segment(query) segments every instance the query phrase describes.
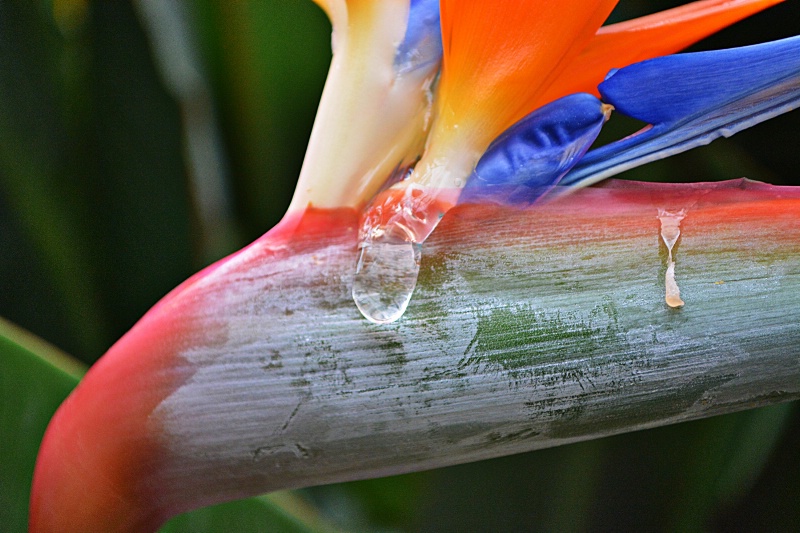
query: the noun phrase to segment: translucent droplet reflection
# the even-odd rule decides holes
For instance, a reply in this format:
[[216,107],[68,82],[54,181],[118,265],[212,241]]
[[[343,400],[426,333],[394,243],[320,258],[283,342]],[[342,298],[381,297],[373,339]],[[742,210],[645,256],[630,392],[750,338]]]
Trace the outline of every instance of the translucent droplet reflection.
[[415,288],[420,267],[421,245],[407,241],[379,239],[362,243],[356,270],[352,293],[356,305],[365,318],[374,323],[385,324],[398,320],[404,314]]

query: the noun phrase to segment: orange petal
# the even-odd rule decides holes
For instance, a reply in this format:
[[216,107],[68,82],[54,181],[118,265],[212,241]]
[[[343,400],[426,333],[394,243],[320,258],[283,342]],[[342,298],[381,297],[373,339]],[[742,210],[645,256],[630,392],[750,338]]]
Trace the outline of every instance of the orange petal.
[[639,61],[676,52],[725,27],[785,0],[703,0],[658,13],[601,28],[585,50],[584,49],[542,96],[539,105],[543,105],[565,95],[577,92],[588,92],[598,95],[597,86],[611,69],[620,68]]
[[442,0],[440,6],[444,52],[437,121],[440,133],[455,133],[451,129],[467,125],[472,146],[481,151],[502,131],[534,109],[544,90],[588,43],[616,4],[618,0],[602,0],[590,2],[583,0],[520,0],[488,1]]

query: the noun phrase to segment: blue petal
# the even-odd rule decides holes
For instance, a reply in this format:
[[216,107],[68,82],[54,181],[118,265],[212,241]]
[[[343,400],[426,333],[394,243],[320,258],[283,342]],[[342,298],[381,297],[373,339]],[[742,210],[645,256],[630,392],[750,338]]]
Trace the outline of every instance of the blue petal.
[[563,185],[579,186],[591,184],[636,166],[706,144],[722,136],[726,137],[775,116],[797,108],[800,103],[800,36],[779,41],[734,49],[669,56],[638,63],[611,73],[599,88],[604,101],[613,104],[618,111],[653,125],[629,137],[589,152],[584,158],[562,181]]
[[411,0],[408,24],[404,40],[398,48],[395,58],[395,67],[397,72],[401,74],[419,69],[427,70],[437,68],[443,54],[438,0]]
[[527,204],[535,201],[555,185],[580,159],[598,135],[606,117],[601,102],[591,94],[579,93],[564,97],[538,109],[515,124],[494,141],[479,161],[459,199],[459,203],[485,202],[489,201],[506,204]]

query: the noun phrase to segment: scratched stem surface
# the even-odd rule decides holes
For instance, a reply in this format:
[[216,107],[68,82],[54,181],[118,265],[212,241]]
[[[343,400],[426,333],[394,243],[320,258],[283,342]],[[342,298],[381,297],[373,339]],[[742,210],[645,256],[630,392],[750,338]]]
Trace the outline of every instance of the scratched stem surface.
[[[800,191],[739,181],[716,185],[651,186],[639,184],[592,188],[529,210],[463,205],[450,212],[424,247],[418,286],[402,320],[382,327],[365,321],[351,302],[350,287],[356,255],[356,216],[318,243],[294,242],[291,252],[270,256],[264,245],[254,245],[208,276],[192,297],[215,302],[214,312],[190,317],[199,326],[222,331],[214,345],[183,354],[195,374],[161,403],[153,414],[165,430],[172,466],[165,479],[179,485],[190,470],[194,481],[209,479],[206,490],[226,499],[256,492],[392,474],[488,458],[800,398]],[[659,210],[686,211],[672,256],[685,307],[674,309],[665,304],[666,247],[660,235]],[[227,288],[213,277],[241,280],[239,290]]]

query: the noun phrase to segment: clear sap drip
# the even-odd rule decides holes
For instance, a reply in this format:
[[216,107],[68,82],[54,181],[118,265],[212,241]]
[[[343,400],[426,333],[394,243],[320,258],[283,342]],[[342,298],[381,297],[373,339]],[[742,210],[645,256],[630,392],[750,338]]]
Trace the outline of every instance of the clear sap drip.
[[420,265],[421,245],[408,241],[379,239],[362,243],[354,280],[352,295],[358,308],[365,318],[374,323],[385,324],[398,320],[404,314],[416,286]]
[[665,277],[665,300],[668,305],[673,308],[678,308],[684,306],[685,302],[680,298],[680,291],[675,278],[675,261],[669,261]]
[[667,247],[668,253],[668,264],[665,276],[665,300],[668,305],[673,308],[678,308],[684,306],[685,302],[680,298],[680,291],[675,278],[675,263],[672,252],[681,233],[680,226],[680,222],[686,217],[686,210],[683,209],[678,212],[669,212],[663,209],[659,209],[658,217],[661,223],[661,237]]

